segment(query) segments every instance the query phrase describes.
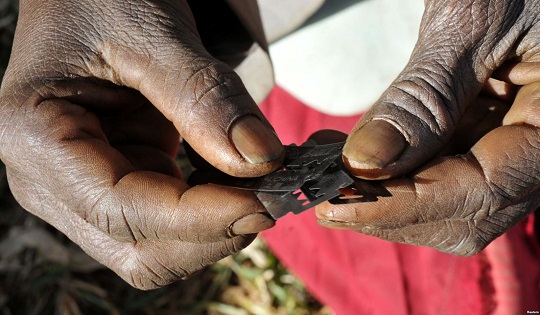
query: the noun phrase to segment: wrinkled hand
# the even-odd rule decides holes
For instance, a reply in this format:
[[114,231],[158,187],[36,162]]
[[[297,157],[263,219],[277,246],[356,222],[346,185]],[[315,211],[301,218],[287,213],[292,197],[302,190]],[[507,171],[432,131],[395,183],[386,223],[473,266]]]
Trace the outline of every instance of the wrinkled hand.
[[[442,251],[462,255],[473,255],[540,206],[540,107],[540,3],[536,1],[486,0],[428,0],[422,22],[419,39],[408,65],[396,80],[352,131],[344,148],[344,161],[356,176],[368,179],[393,179],[383,182],[393,196],[377,202],[338,206],[326,204],[316,210],[322,225],[335,228],[352,229],[388,240],[432,247]],[[464,153],[456,156],[450,153]],[[402,178],[396,177],[412,173]]]
[[143,289],[155,288],[181,278],[246,246],[253,238],[252,234],[272,226],[274,222],[262,214],[265,210],[253,194],[215,185],[204,185],[191,188],[183,181],[174,160],[180,135],[206,160],[223,171],[236,176],[258,176],[268,173],[280,165],[283,147],[232,69],[211,57],[202,46],[190,9],[185,1],[22,0],[19,22],[11,60],[0,91],[0,157],[7,166],[9,184],[17,200],[28,210],[52,224],[99,261],[112,269],[133,286]]

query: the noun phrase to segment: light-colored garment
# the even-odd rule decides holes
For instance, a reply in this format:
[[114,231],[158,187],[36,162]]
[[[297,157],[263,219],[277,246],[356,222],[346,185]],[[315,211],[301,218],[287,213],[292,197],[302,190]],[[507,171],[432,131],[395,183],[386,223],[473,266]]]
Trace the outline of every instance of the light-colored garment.
[[[245,61],[236,68],[254,99],[259,102],[266,96],[273,83],[272,74],[278,84],[301,101],[322,112],[334,115],[351,115],[366,111],[378,98],[405,66],[416,41],[423,8],[424,0],[327,0],[256,0],[258,1],[228,0],[248,29],[256,41]],[[274,67],[273,74],[270,66],[270,61],[265,51],[266,45],[263,33],[263,27],[266,34],[266,40],[271,43],[270,52]],[[261,13],[262,24],[256,14],[257,2]]]
[[271,43],[297,29],[309,18],[320,9],[325,2],[325,0],[297,0],[293,1],[289,0],[257,0],[261,15],[262,22],[266,36],[267,41]]
[[253,0],[226,0],[239,19],[253,39],[253,43],[250,49],[245,52],[238,52],[238,54],[244,56],[243,61],[234,66],[234,70],[241,78],[247,90],[257,104],[263,101],[274,86],[274,77],[272,65],[268,52],[268,47],[265,34],[262,23],[257,2]]
[[[308,21],[306,25],[274,43],[269,47],[274,67],[276,82],[295,97],[322,112],[335,115],[349,115],[364,112],[375,102],[397,76],[407,63],[416,41],[424,4],[424,0],[333,0],[328,2]],[[262,12],[263,20],[269,17]],[[258,0],[263,3],[273,0]]]

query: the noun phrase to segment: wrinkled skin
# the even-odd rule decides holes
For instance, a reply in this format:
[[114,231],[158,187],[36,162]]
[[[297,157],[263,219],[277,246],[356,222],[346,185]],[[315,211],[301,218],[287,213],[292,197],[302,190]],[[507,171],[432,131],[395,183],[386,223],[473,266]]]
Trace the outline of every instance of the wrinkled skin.
[[338,206],[324,205],[317,209],[317,215],[324,226],[342,229],[351,229],[392,241],[432,247],[441,251],[461,255],[471,255],[480,251],[492,241],[540,206],[540,117],[538,100],[540,96],[540,1],[488,0],[427,0],[419,38],[410,61],[404,70],[368,113],[359,121],[348,138],[344,151],[344,161],[358,177],[370,179],[391,179],[384,182],[394,197],[382,198],[379,202]]
[[181,0],[125,0],[111,1],[89,0],[20,0],[20,15],[11,59],[0,92],[0,158],[6,163],[9,184],[16,198],[23,207],[56,227],[93,257],[113,270],[133,286],[143,289],[156,288],[184,277],[246,246],[257,232],[273,226],[274,222],[262,214],[265,210],[253,194],[215,185],[203,185],[191,188],[183,181],[174,160],[181,135],[206,160],[223,171],[236,176],[258,176],[268,173],[280,165],[283,149],[272,130],[232,69],[210,56],[202,46],[188,4]]

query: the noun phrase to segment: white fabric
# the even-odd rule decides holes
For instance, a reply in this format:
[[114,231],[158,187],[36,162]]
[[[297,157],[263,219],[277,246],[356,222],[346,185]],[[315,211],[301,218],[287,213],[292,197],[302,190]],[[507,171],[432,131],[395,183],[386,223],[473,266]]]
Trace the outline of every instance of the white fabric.
[[332,15],[305,26],[272,44],[270,48],[277,83],[300,100],[318,110],[331,115],[348,115],[363,112],[371,106],[399,73],[406,64],[416,41],[424,4],[424,0],[361,0]]
[[260,104],[267,96],[272,89],[274,85],[272,64],[266,51],[261,48],[257,43],[254,43],[251,48],[246,57],[234,70],[241,78],[248,92],[257,104]]
[[257,0],[260,12],[264,30],[266,34],[267,41],[270,43],[299,27],[322,6],[325,0]]

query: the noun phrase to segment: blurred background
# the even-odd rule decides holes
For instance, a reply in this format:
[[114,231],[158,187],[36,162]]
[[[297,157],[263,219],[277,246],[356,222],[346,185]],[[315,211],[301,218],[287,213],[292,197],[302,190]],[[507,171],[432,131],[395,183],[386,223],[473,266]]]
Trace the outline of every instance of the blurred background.
[[[332,314],[330,310],[322,305],[306,291],[302,283],[287,271],[268,250],[263,240],[258,239],[249,247],[233,257],[229,257],[185,280],[154,291],[144,292],[132,288],[113,273],[89,257],[63,235],[38,218],[24,211],[11,196],[7,183],[5,168],[0,162],[0,315],[23,314],[39,315],[44,314],[74,315],[83,314],[269,314]],[[17,19],[18,0],[0,0],[0,82],[7,66]],[[185,157],[180,151],[178,159],[184,165]]]

